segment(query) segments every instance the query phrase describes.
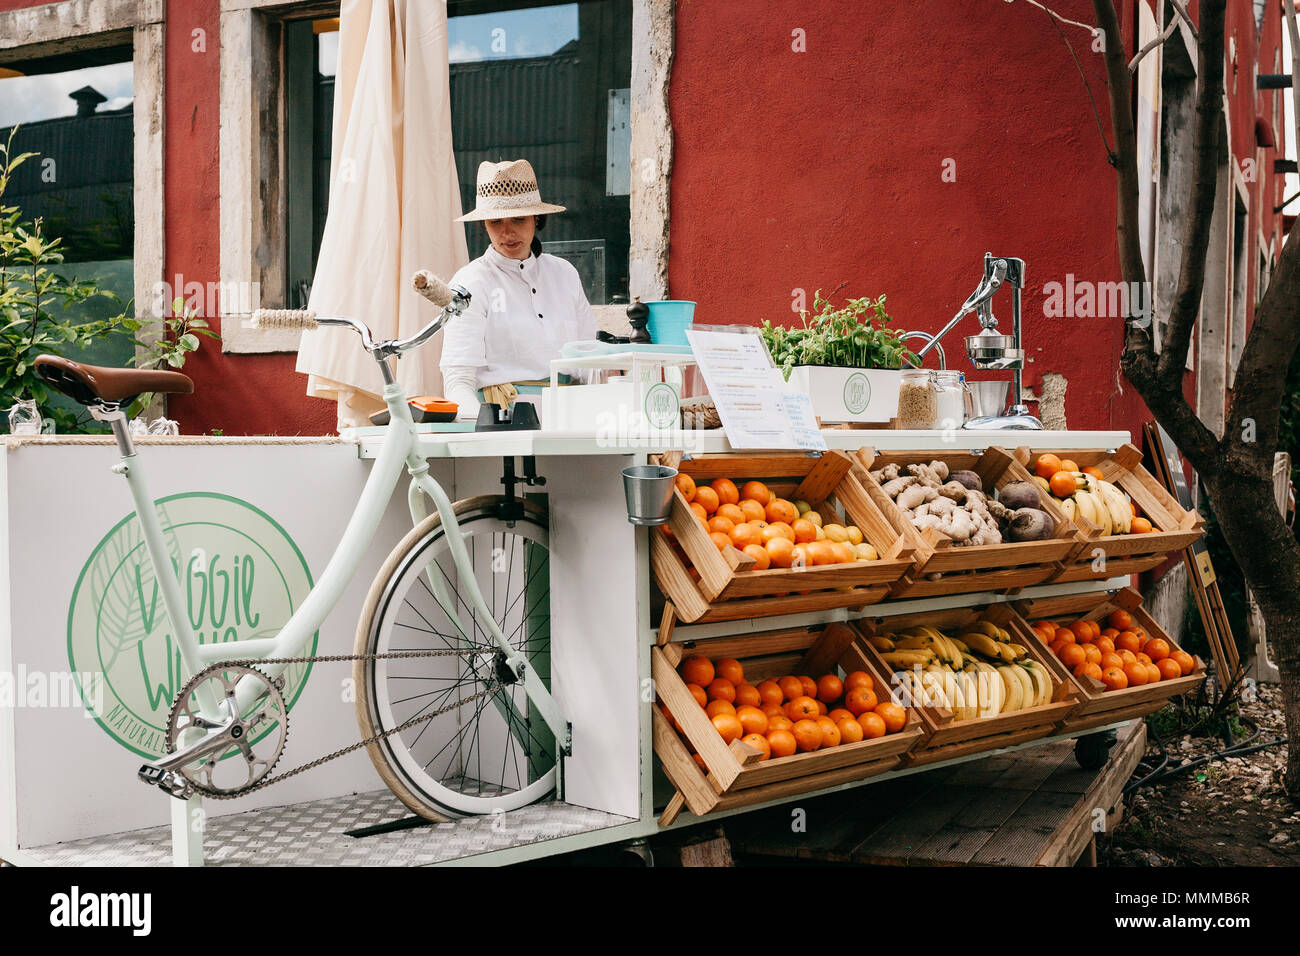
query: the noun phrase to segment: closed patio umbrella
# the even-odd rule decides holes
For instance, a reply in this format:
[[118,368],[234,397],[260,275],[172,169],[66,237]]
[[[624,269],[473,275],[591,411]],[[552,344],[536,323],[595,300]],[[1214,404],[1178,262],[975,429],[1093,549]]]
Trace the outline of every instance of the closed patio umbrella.
[[[367,323],[377,339],[409,336],[434,317],[433,306],[410,290],[410,277],[421,267],[447,278],[468,261],[463,227],[453,220],[462,212],[451,138],[447,20],[445,3],[423,0],[344,0],[341,14],[328,211],[308,307],[319,313],[353,316]],[[352,331],[325,328],[303,333],[295,369],[308,375],[307,395],[338,401],[339,428],[368,424],[367,415],[383,406],[379,371]],[[409,395],[441,394],[440,336],[397,362],[398,379]]]

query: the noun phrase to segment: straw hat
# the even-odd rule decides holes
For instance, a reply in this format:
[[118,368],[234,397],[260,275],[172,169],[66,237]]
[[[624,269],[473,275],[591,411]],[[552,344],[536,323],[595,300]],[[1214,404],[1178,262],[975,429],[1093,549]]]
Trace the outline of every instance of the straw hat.
[[526,159],[498,163],[482,162],[478,168],[476,190],[476,207],[455,221],[475,221],[561,212],[566,208],[541,201],[534,169]]

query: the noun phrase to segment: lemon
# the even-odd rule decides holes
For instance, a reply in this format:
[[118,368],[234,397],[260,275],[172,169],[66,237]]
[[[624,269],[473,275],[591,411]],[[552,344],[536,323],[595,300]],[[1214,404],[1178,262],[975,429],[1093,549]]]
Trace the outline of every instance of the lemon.
[[819,512],[811,509],[801,515],[804,519],[808,520],[820,528],[823,524],[823,519]]
[[848,541],[849,536],[847,530],[844,526],[837,524],[828,524],[824,526],[825,537],[833,542],[843,542]]
[[877,551],[870,544],[862,543],[855,544],[855,553],[859,561],[871,561],[878,560],[879,556]]
[[848,541],[852,544],[856,546],[862,543],[864,537],[862,532],[856,525],[849,525],[847,528]]
[[811,510],[811,505],[806,501],[800,499],[793,502],[800,516],[802,516]]

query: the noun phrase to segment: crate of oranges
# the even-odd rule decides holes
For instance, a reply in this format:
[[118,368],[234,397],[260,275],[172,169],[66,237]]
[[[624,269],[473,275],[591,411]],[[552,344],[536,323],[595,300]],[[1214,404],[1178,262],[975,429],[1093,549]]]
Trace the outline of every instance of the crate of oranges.
[[1048,650],[1054,672],[1078,687],[1081,704],[1062,725],[1063,733],[1086,729],[1144,715],[1158,709],[1171,697],[1195,691],[1205,678],[1205,666],[1199,658],[1180,649],[1142,607],[1141,594],[1128,587],[1111,596],[1098,593],[1020,602],[1012,629],[1023,639]]
[[1016,613],[1004,603],[986,607],[960,608],[884,617],[863,618],[854,624],[864,637],[864,650],[871,662],[887,672],[902,701],[919,709],[924,739],[906,757],[907,765],[926,764],[1027,742],[1050,734],[1079,704],[1073,685],[1051,669],[1046,649],[1019,638],[1009,626]]
[[831,608],[858,607],[879,601],[912,564],[911,551],[868,497],[847,454],[833,450],[817,456],[798,454],[748,455],[731,454],[703,455],[685,459],[676,453],[650,459],[679,469],[669,524],[650,530],[652,564],[657,582],[683,622],[730,620]]
[[698,815],[845,783],[894,769],[922,735],[917,716],[890,698],[884,676],[863,657],[856,632],[841,623],[818,630],[804,628],[670,644],[652,649],[652,674],[658,699],[653,711],[655,748],[665,771],[690,811]]
[[1130,443],[1112,452],[1101,450],[1060,451],[1017,449],[1016,454],[1034,482],[1057,503],[1080,532],[1085,543],[1052,582],[1095,580],[1138,573],[1162,564],[1170,554],[1186,548],[1203,536],[1204,519],[1197,512],[1185,510],[1173,495],[1142,466],[1142,452]]

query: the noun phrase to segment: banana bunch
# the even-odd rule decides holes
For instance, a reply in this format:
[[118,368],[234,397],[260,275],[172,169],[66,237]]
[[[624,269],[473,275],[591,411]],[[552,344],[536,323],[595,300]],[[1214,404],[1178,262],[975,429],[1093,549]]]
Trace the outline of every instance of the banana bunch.
[[869,638],[887,664],[899,673],[897,678],[915,702],[949,709],[958,720],[992,716],[1051,702],[1052,688],[1046,669],[1028,656],[1027,648],[1012,642],[1010,633],[988,621],[978,621],[956,639],[928,626],[918,626]]
[[1071,498],[1064,499],[1061,504],[1066,516],[1074,520],[1077,516],[1081,516],[1100,528],[1101,535],[1126,534],[1131,531],[1132,513],[1127,497],[1112,483],[1081,472],[1066,472],[1076,481],[1077,490]]

